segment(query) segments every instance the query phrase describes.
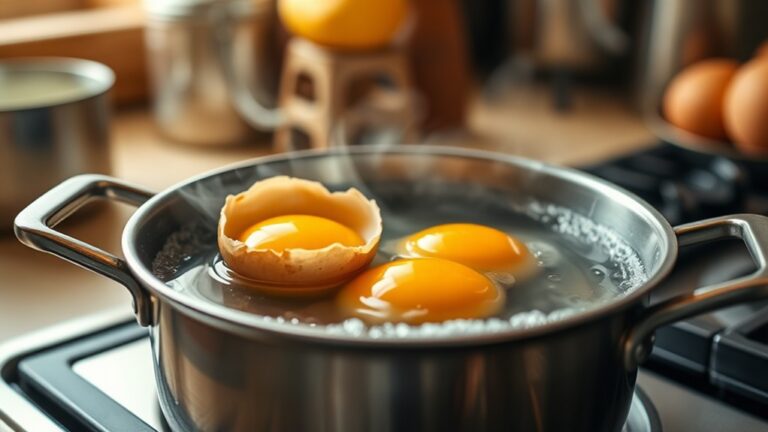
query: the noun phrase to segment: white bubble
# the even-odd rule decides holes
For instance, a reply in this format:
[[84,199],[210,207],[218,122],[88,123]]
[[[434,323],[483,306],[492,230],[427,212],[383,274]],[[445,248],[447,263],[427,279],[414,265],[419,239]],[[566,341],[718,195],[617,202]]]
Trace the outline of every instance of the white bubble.
[[518,313],[505,320],[497,317],[485,319],[461,319],[449,320],[438,323],[426,323],[419,325],[410,325],[403,323],[386,323],[379,325],[366,326],[363,321],[356,318],[348,319],[339,324],[330,324],[324,327],[330,334],[358,337],[367,337],[373,339],[423,339],[459,335],[469,335],[489,333],[496,333],[519,329],[526,329],[567,318],[580,312],[583,308],[565,308],[547,314],[539,310],[534,310]]
[[343,328],[345,332],[355,336],[363,334],[366,329],[365,323],[361,320],[356,318],[346,319],[342,324]]

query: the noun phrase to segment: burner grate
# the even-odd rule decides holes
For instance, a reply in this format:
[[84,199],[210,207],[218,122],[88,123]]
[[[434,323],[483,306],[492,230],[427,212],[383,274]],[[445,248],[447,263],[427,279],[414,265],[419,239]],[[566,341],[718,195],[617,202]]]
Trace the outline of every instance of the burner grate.
[[653,205],[674,225],[720,215],[743,211],[747,206],[748,175],[734,163],[722,158],[701,160],[695,159],[673,147],[667,146],[659,146],[639,153],[635,153],[583,169],[618,185],[636,194]]
[[78,361],[147,337],[147,330],[132,322],[113,328],[101,332],[31,356],[20,361],[18,367],[18,382],[21,389],[36,402],[41,409],[52,414],[65,429],[84,431],[119,431],[152,432],[157,431],[121,404],[108,397],[77,373],[72,366]]
[[765,307],[744,323],[715,336],[710,376],[713,383],[722,388],[730,389],[745,396],[768,404],[768,307]]

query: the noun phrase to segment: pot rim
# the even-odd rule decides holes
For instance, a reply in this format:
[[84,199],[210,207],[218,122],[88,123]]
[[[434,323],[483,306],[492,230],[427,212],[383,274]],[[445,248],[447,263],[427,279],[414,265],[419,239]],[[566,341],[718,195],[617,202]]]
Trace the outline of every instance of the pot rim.
[[[655,208],[634,194],[606,181],[572,168],[558,166],[521,157],[483,150],[430,145],[381,147],[361,145],[360,146],[321,150],[307,150],[259,157],[227,165],[192,177],[169,187],[157,194],[137,209],[125,226],[122,236],[122,249],[131,272],[155,296],[196,319],[204,321],[240,334],[296,339],[321,343],[373,347],[401,347],[424,348],[491,344],[531,338],[566,330],[595,321],[621,311],[643,300],[657,284],[669,274],[677,259],[678,249],[677,238],[671,226]],[[140,261],[134,239],[137,229],[152,217],[156,207],[181,187],[229,171],[253,165],[291,159],[321,157],[330,154],[374,154],[378,153],[452,156],[500,162],[538,171],[584,186],[607,197],[638,214],[662,236],[663,261],[657,270],[644,283],[627,294],[595,307],[564,318],[526,328],[513,328],[487,333],[459,333],[437,337],[389,338],[374,338],[329,332],[322,328],[266,321],[257,315],[186,295],[172,289],[159,279]]]
[[91,60],[71,57],[53,56],[30,56],[4,59],[0,59],[0,72],[27,72],[32,71],[65,74],[81,78],[87,78],[94,81],[93,85],[81,93],[53,100],[49,102],[25,103],[21,102],[13,106],[0,106],[0,113],[10,113],[42,109],[54,109],[58,107],[79,103],[99,97],[109,92],[114,85],[116,78],[114,71],[107,65]]

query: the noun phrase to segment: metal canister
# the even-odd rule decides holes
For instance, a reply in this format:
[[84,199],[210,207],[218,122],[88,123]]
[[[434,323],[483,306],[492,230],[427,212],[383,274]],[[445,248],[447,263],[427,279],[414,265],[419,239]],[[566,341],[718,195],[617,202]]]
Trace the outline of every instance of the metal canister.
[[110,110],[107,93],[114,83],[114,73],[107,66],[88,60],[50,57],[9,59],[0,61],[0,231],[9,230],[17,213],[41,193],[68,177],[87,172],[110,173],[109,143],[109,124]]
[[273,27],[274,3],[270,0],[145,0],[148,19],[146,37],[154,101],[153,105],[155,120],[162,133],[177,141],[193,144],[217,145],[243,143],[252,137],[254,130],[270,131],[276,126],[277,116],[271,109],[274,105],[277,78],[274,58]]

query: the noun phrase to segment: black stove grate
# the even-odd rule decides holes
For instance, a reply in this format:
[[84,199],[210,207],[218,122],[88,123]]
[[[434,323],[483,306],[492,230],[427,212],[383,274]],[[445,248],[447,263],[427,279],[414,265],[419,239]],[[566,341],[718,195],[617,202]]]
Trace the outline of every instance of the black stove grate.
[[23,392],[30,398],[44,411],[50,413],[67,430],[77,431],[142,432],[155,432],[157,431],[111,398],[104,396],[102,392],[74,371],[72,365],[79,360],[147,337],[147,331],[132,321],[67,343],[21,360],[18,366],[18,384]]
[[[746,208],[753,206],[749,199],[754,195],[749,187],[749,174],[731,161],[722,158],[708,159],[693,158],[688,154],[670,146],[663,145],[585,168],[586,171],[612,182],[634,193],[654,206],[674,225],[731,213],[744,212]],[[768,210],[767,205],[759,210]]]

